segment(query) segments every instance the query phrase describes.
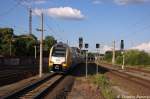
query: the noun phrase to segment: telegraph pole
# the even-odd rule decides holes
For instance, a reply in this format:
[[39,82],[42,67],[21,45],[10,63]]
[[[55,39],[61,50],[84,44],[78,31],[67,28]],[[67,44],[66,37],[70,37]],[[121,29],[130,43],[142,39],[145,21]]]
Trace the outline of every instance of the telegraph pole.
[[112,63],[114,66],[115,62],[115,41],[113,41],[113,52]]
[[41,31],[41,35],[40,44],[40,56],[39,69],[39,77],[42,77],[42,73],[43,61],[43,34],[44,30],[43,23],[43,11],[41,14],[41,29],[37,29],[37,31]]
[[9,40],[9,55],[12,56],[12,48],[13,36],[11,36],[11,38]]
[[9,45],[10,49],[10,57],[12,54],[12,42],[10,38],[10,47]]
[[40,71],[39,69],[40,72],[40,76],[39,74],[40,78],[42,76],[42,72],[43,62],[43,31],[44,33],[43,26],[43,12],[41,15],[41,22],[42,20],[41,25],[42,25],[41,28],[41,34],[42,32],[41,37],[40,50]]
[[33,9],[29,8],[29,35],[33,34],[32,33],[32,10]]
[[37,45],[34,46],[35,50],[35,60],[36,58],[36,54],[37,52],[36,48],[37,50],[36,46]]

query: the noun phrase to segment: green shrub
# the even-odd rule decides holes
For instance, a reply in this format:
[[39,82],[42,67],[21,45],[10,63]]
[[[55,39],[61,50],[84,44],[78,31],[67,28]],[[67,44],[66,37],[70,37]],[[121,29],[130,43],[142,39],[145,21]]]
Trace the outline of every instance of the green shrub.
[[100,90],[105,98],[108,99],[114,99],[115,97],[115,96],[112,91],[111,86],[108,79],[105,75],[101,74],[97,75],[95,75],[94,78],[94,80],[93,80],[95,84],[99,86],[101,90]]
[[[135,50],[127,50],[129,51],[125,51],[124,56],[125,54],[125,65],[132,65],[130,66],[134,65],[135,67],[135,65],[140,66],[149,66],[150,64],[150,54],[143,51]],[[122,56],[121,51],[116,51],[116,56],[115,54],[116,60],[116,64],[122,64],[123,62],[123,54]],[[107,52],[105,55],[105,61],[110,62],[111,62],[112,58],[112,52]]]

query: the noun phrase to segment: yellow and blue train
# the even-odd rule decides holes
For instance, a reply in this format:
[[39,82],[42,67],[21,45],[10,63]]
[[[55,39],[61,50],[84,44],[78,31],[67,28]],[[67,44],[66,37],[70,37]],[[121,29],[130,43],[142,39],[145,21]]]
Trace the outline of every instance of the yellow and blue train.
[[69,71],[69,70],[74,68],[75,66],[81,62],[83,58],[82,59],[81,51],[76,47],[68,47],[70,46],[64,43],[60,42],[52,46],[51,50],[50,48],[49,61],[49,71],[52,72],[65,72]]

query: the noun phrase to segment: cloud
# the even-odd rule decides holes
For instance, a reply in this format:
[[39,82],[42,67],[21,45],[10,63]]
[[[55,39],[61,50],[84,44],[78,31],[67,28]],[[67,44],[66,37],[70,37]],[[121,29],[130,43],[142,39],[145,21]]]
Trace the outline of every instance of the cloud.
[[92,0],[92,3],[95,4],[101,4],[103,2],[100,0]]
[[147,43],[143,43],[131,48],[132,49],[136,49],[141,51],[150,52],[150,42],[145,42]]
[[32,9],[33,15],[34,15],[37,16],[35,15],[39,16],[43,13],[41,12],[45,13],[45,9],[41,9],[35,8],[36,9]]
[[49,0],[17,0],[23,5],[31,6],[33,4],[41,4],[45,3],[47,3],[45,2]]
[[47,0],[33,0],[34,3],[39,4],[46,3]]
[[84,19],[84,15],[82,14],[80,10],[69,7],[60,7],[58,8],[53,8],[43,9],[39,9],[37,8],[33,10],[34,15],[41,15],[42,12],[47,15],[54,18],[64,19],[69,20],[67,19],[72,20],[79,20]]
[[105,53],[107,51],[112,51],[112,47],[108,46],[109,45],[104,45],[102,48],[102,49],[101,53]]
[[119,5],[123,5],[132,4],[139,4],[149,2],[150,0],[113,0],[114,2],[115,3]]

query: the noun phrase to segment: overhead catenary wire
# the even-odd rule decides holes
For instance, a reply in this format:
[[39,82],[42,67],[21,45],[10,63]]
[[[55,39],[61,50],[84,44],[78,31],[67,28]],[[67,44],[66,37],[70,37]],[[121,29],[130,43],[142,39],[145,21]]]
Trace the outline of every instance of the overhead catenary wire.
[[[130,38],[136,35],[136,34],[142,31],[142,32],[148,29],[150,29],[150,25],[144,27],[143,28],[138,30],[138,31],[133,32],[129,35],[124,36],[122,39],[127,39],[126,40],[132,39]],[[117,43],[121,44],[120,43],[120,41],[121,39],[117,39],[116,42]]]
[[3,25],[1,26],[0,27],[3,28],[8,27],[13,28],[13,30],[18,32],[19,33],[27,33],[26,29],[24,27],[13,25],[14,26],[10,25],[12,26],[0,23],[0,25]]
[[18,1],[17,3],[5,11],[1,13],[0,14],[0,18],[1,18],[11,13],[20,5]]
[[[122,38],[115,39],[116,45],[119,45],[120,46],[120,40],[128,40],[129,41],[129,39],[130,39],[137,34],[141,32],[142,32],[148,29],[150,29],[150,24],[149,25],[146,25],[143,27],[139,29],[139,28],[137,28],[138,30],[137,31],[130,32],[131,33],[124,36]],[[135,25],[137,26],[139,23],[138,21]],[[132,44],[131,45],[133,46],[133,39],[132,42],[131,42]],[[105,44],[105,45],[110,45],[110,44]],[[112,46],[112,43],[111,43],[111,46]],[[136,27],[134,27],[135,29]],[[137,23],[138,23],[138,24]],[[137,25],[136,24],[137,24]],[[132,28],[133,28],[133,27]]]
[[[54,19],[50,18],[46,18],[50,21],[52,20],[56,22],[52,22],[56,24],[57,28],[59,31],[57,31],[52,28],[48,23],[51,23],[47,21],[48,22],[45,22],[49,30],[55,34],[53,35],[56,35],[57,36],[59,40],[64,41],[65,41],[61,35],[61,33],[65,33],[63,32],[65,31],[62,32],[60,29],[60,27],[58,27],[58,24]],[[57,33],[59,32],[60,34]]]
[[54,35],[52,36],[57,36],[59,40],[63,40],[61,36],[51,27],[46,23],[46,25],[49,31],[52,31],[50,32]]
[[[135,36],[135,34],[139,33],[141,31],[145,31],[145,30],[150,28],[150,25],[147,26],[147,24],[144,28],[137,30],[139,31],[134,31],[128,35],[125,35],[121,38],[124,39],[129,39],[133,36]],[[126,31],[127,29],[130,30],[130,28],[135,29],[133,28],[138,29],[137,26],[138,28],[139,24],[140,26],[143,21],[144,20],[148,21],[144,18],[146,17],[139,19],[138,21],[134,23],[129,25],[129,26],[126,27]],[[149,18],[150,14],[149,12],[148,14],[144,15],[147,17],[148,16]],[[117,39],[116,42],[118,43],[119,42],[120,44],[120,39]]]

